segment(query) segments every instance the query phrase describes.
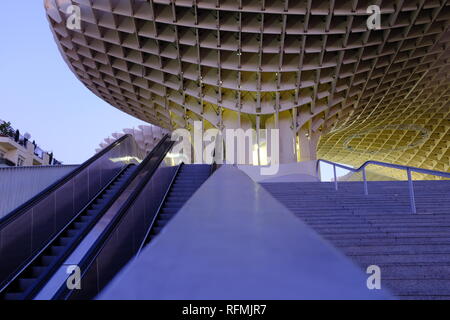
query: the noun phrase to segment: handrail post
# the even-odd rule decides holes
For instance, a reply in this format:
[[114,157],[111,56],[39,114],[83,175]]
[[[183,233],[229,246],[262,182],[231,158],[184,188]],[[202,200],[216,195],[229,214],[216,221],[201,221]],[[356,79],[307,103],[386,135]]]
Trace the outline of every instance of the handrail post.
[[335,187],[336,192],[338,189],[337,172],[336,174],[336,165],[333,164],[334,177]]
[[318,160],[316,166],[316,174],[318,178],[319,182],[322,182],[322,180],[320,166],[320,160]]
[[368,193],[368,185],[366,175],[366,171],[365,166],[362,171],[363,178],[364,184],[364,193],[367,197]]
[[407,170],[408,181],[409,189],[410,205],[412,213],[415,214],[417,213],[415,201],[415,198],[413,184],[411,172],[411,170],[409,167]]

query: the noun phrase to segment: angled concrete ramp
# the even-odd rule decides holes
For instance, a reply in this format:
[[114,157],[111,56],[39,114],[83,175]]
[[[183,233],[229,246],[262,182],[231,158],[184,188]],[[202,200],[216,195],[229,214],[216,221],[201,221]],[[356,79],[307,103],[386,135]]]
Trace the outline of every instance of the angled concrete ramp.
[[330,245],[276,200],[270,194],[241,171],[231,166],[222,166],[194,195],[140,256],[120,273],[104,291],[99,299],[377,299],[387,299],[391,296],[383,291],[366,289],[367,276],[349,260]]

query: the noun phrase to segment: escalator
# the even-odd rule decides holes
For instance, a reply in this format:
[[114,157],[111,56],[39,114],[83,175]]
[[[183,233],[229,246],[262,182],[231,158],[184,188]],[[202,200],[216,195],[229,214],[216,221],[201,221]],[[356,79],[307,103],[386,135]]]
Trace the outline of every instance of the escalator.
[[55,300],[84,300],[94,298],[122,268],[126,264],[136,255],[150,229],[155,216],[156,210],[164,200],[164,196],[171,185],[170,181],[174,182],[177,167],[170,166],[166,167],[164,161],[174,144],[167,135],[154,149],[138,168],[138,177],[130,186],[129,190],[124,192],[126,200],[117,208],[111,210],[115,212],[112,218],[94,242],[90,244],[88,249],[77,264],[81,271],[80,290],[69,289],[65,281],[61,281],[59,289],[50,297]]
[[[0,220],[0,235],[2,242],[0,249],[0,299],[9,300],[33,299],[38,295],[64,264],[68,257],[79,249],[83,241],[97,231],[97,227],[112,208],[124,201],[123,194],[141,184],[156,170],[173,144],[168,135],[163,138],[149,155],[137,166],[137,161],[143,157],[132,136],[127,135],[121,138],[35,197]],[[32,242],[32,249],[28,246]],[[24,250],[19,250],[25,246]]]
[[10,283],[4,288],[0,294],[0,299],[9,300],[22,300],[32,298],[48,279],[52,273],[64,260],[68,256],[116,198],[136,169],[136,165],[129,165],[122,169],[111,181],[85,208],[80,211],[78,215],[63,228],[29,263],[26,267],[22,269]]
[[208,178],[212,172],[212,165],[188,165],[182,164],[179,169],[159,211],[156,216],[155,220],[145,241],[145,245],[149,243],[155,236],[157,236],[166,225],[177,213],[186,202]]
[[[143,160],[144,155],[131,135],[125,135],[107,147],[39,193],[0,219],[0,291],[10,285],[20,272],[24,270],[34,259],[78,214],[84,208],[126,167],[132,163],[136,164]],[[27,281],[21,281],[23,284]]]
[[[140,250],[154,238],[212,173],[214,167],[210,165],[191,165],[167,166],[165,160],[170,158],[169,153],[174,143],[167,134],[139,165],[132,164],[122,165],[94,194],[89,196],[81,208],[52,233],[44,229],[51,236],[20,265],[7,280],[0,284],[0,299],[11,300],[38,299],[74,300],[95,298],[117,273],[131,260],[139,254]],[[76,266],[80,271],[80,289],[71,289],[67,284],[68,279],[67,266]],[[109,165],[123,158],[130,158],[116,152],[113,154],[106,150]],[[58,224],[56,215],[46,220],[45,226]],[[55,193],[63,191],[56,188],[46,196],[55,197]],[[35,210],[35,206],[31,205],[27,209]],[[47,211],[36,211],[43,215]],[[64,214],[58,210],[57,215]],[[40,206],[39,201],[33,204]]]

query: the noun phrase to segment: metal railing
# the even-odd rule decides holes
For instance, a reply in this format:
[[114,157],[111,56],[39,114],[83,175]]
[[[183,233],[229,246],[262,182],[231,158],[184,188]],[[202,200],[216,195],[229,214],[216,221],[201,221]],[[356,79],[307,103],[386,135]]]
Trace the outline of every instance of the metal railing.
[[412,177],[412,172],[415,172],[428,175],[438,176],[446,178],[450,178],[450,173],[432,170],[400,165],[375,161],[368,161],[358,168],[354,168],[343,165],[322,159],[318,159],[316,166],[316,174],[321,181],[320,170],[320,162],[328,164],[333,166],[335,190],[338,191],[338,182],[336,170],[337,167],[343,169],[350,171],[354,173],[362,172],[363,179],[364,185],[364,193],[366,196],[369,194],[367,177],[366,176],[366,167],[370,165],[375,165],[394,169],[405,170],[407,175],[409,191],[409,195],[410,205],[412,213],[417,213],[414,190],[413,182]]

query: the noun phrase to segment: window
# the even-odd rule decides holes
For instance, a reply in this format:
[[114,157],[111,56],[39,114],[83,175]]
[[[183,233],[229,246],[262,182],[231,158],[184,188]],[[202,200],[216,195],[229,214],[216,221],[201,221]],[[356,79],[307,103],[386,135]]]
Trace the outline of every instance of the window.
[[19,166],[24,166],[25,159],[21,156],[18,157],[17,166],[21,167]]
[[6,158],[5,157],[5,153],[4,152],[0,150],[0,159]]

